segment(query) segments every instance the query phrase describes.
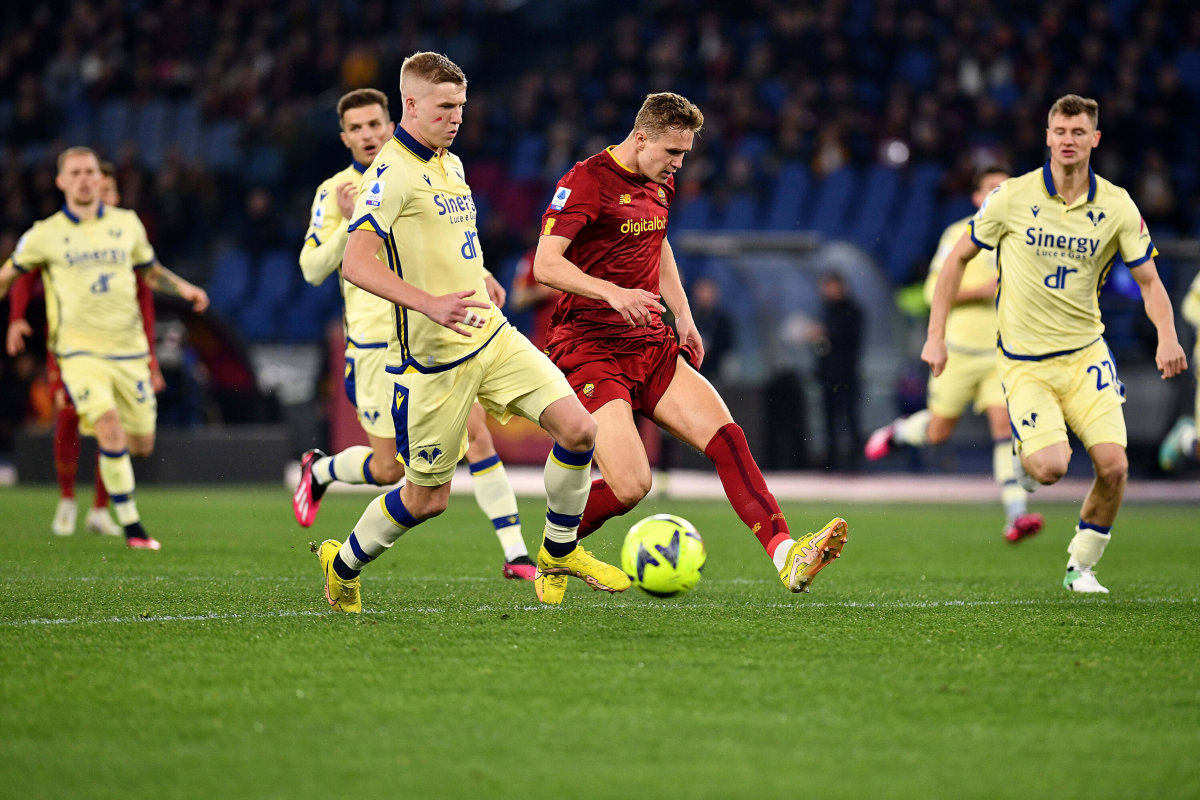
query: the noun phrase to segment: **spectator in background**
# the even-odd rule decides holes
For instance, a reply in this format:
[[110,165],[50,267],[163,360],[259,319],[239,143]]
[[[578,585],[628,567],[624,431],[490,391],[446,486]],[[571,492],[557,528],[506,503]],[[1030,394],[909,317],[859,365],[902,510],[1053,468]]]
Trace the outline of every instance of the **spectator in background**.
[[861,436],[859,422],[859,406],[861,399],[859,367],[864,321],[862,309],[850,296],[844,277],[829,271],[820,277],[819,288],[822,304],[821,323],[815,327],[812,343],[817,360],[817,378],[821,382],[827,446],[827,469],[858,469],[861,446]]
[[702,276],[693,281],[690,294],[692,309],[693,321],[705,345],[705,358],[699,368],[701,375],[711,380],[719,378],[724,364],[731,354],[735,343],[733,325],[730,316],[721,304],[721,296],[719,284],[712,278]]

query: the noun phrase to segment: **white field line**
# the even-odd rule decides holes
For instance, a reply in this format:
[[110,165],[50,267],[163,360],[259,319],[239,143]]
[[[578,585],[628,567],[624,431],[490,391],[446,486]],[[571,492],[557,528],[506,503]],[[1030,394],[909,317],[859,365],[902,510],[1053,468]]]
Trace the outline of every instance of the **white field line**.
[[[1046,606],[1065,606],[1088,601],[1082,597],[1057,600],[975,600],[884,602],[861,602],[739,603],[690,603],[675,607],[674,614],[749,606],[760,609],[829,608],[894,610],[911,609]],[[328,611],[298,610],[260,613],[217,613],[190,615],[156,615],[95,618],[34,618],[0,621],[0,628],[16,628],[40,626],[105,625],[157,622],[192,622],[317,617],[332,615]],[[1200,602],[1200,598],[1149,598],[1096,598],[1096,605],[1194,605]],[[435,607],[418,607],[389,611],[367,609],[364,613],[383,616],[445,613],[447,609]],[[519,605],[511,606],[481,605],[471,611],[489,613],[515,611],[554,611],[542,605]],[[664,605],[647,605],[642,608],[654,611],[666,610]]]

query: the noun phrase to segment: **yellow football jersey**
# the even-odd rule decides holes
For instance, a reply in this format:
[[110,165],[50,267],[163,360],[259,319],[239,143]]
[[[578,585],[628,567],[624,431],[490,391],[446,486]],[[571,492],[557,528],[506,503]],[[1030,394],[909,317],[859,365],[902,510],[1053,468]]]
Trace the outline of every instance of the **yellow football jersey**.
[[1009,358],[1038,359],[1075,351],[1097,340],[1104,332],[1097,297],[1118,252],[1129,267],[1134,269],[1157,254],[1138,209],[1125,190],[1094,174],[1089,167],[1090,189],[1069,206],[1055,189],[1049,161],[1042,168],[1006,181],[990,194],[971,223],[973,241],[985,249],[996,249],[1000,281],[997,301],[1000,348]]
[[[317,189],[312,205],[310,221],[299,262],[308,283],[319,284],[333,272],[340,269],[347,239],[349,222],[343,217],[337,202],[337,187],[348,181],[358,185],[367,167],[353,161],[349,166],[324,181]],[[360,347],[378,347],[386,344],[394,331],[393,304],[342,279],[339,272],[340,287],[343,297],[345,331],[347,343]]]
[[[1182,302],[1180,310],[1183,318],[1200,331],[1200,274],[1197,274],[1190,286]],[[1193,365],[1200,370],[1200,335],[1198,335],[1193,354]]]
[[34,224],[21,238],[13,255],[13,264],[22,272],[41,269],[46,293],[50,348],[59,359],[83,353],[109,358],[148,356],[148,346],[137,296],[136,269],[150,267],[156,259],[141,221],[133,211],[100,205],[96,219],[86,220],[75,216],[66,207],[50,217]]
[[[946,323],[946,344],[949,349],[965,352],[995,353],[997,324],[994,300],[989,299],[956,304],[951,307]],[[924,288],[926,301],[931,303],[936,282],[946,258],[967,229],[971,218],[967,217],[946,227],[939,241],[937,251],[930,264],[928,276]],[[996,261],[994,251],[983,250],[967,263],[961,283],[963,289],[976,289],[987,285],[996,279]]]
[[485,324],[465,337],[412,310],[395,307],[395,340],[388,353],[388,370],[431,372],[448,368],[475,354],[507,322],[501,311],[491,304],[484,282],[485,274],[476,224],[477,211],[459,158],[447,151],[436,152],[423,145],[399,126],[364,174],[349,230],[372,230],[383,239],[377,257],[401,278],[435,296],[474,289],[469,299],[489,303],[490,308],[474,310],[485,318]]

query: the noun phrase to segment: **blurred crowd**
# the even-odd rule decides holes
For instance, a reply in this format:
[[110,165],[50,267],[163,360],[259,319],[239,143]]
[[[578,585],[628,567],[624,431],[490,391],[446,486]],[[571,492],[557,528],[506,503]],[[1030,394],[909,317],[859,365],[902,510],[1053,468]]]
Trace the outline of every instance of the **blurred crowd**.
[[[94,3],[6,3],[0,22],[0,258],[10,253],[21,230],[58,209],[53,157],[67,145],[91,144],[116,163],[126,204],[140,213],[164,264],[205,285],[221,253],[238,252],[253,269],[268,255],[298,253],[315,185],[348,159],[337,137],[336,100],[348,89],[371,85],[386,91],[399,118],[398,71],[403,57],[421,48],[444,52],[463,67],[470,81],[465,124],[455,146],[476,194],[485,258],[503,279],[531,244],[554,182],[577,160],[623,138],[646,92],[670,90],[685,94],[705,112],[706,125],[681,174],[678,203],[702,195],[716,204],[747,194],[765,208],[780,171],[797,164],[817,181],[844,167],[935,170],[939,198],[964,197],[973,167],[1000,160],[1023,172],[1044,161],[1045,112],[1056,97],[1070,91],[1098,98],[1103,139],[1094,159],[1097,171],[1130,190],[1157,237],[1200,235],[1200,140],[1192,134],[1200,99],[1200,7],[1192,0],[923,0],[824,0],[820,2],[681,0],[561,0],[551,3],[510,0],[100,0]],[[908,266],[889,276],[897,284],[920,278],[937,234],[950,219],[937,219]],[[280,338],[283,328],[265,327],[258,339]],[[336,293],[323,300],[336,315]]]

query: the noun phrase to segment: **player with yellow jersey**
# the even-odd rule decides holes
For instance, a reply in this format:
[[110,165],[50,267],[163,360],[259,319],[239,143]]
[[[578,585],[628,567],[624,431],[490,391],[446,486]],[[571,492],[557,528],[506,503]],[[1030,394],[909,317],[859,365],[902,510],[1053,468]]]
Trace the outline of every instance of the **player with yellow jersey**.
[[510,324],[488,295],[476,222],[477,212],[461,161],[448,150],[462,124],[467,80],[459,67],[442,55],[424,51],[406,58],[401,68],[400,89],[404,105],[400,123],[364,174],[355,202],[342,264],[342,278],[394,304],[393,331],[387,351],[386,369],[392,379],[391,406],[398,456],[405,464],[405,483],[372,501],[344,543],[328,539],[318,548],[328,602],[336,610],[360,612],[359,572],[409,530],[446,509],[455,465],[467,449],[467,418],[476,398],[501,422],[518,413],[545,428],[556,442],[544,468],[549,507],[537,566],[541,573],[579,576],[595,588],[611,592],[627,590],[630,580],[621,570],[596,559],[576,544],[576,533],[587,500],[596,425],[557,368]]
[[[392,383],[385,369],[386,348],[395,331],[393,304],[346,281],[339,281],[344,301],[345,361],[345,389],[371,445],[354,445],[332,456],[314,448],[301,456],[301,476],[293,497],[293,509],[299,523],[306,528],[313,523],[323,494],[334,480],[352,484],[391,485],[404,477],[403,463],[396,459],[396,433],[391,415]],[[313,203],[310,224],[299,259],[304,278],[317,286],[340,268],[354,203],[364,172],[396,128],[388,114],[388,97],[376,89],[358,89],[343,95],[337,106],[342,142],[351,151],[352,163],[319,185]],[[522,538],[516,497],[488,430],[484,410],[475,403],[469,416],[467,457],[476,500],[493,525],[505,555],[502,573],[508,579],[534,580],[535,567]],[[505,291],[489,273],[484,272],[491,299],[499,306],[504,302]]]
[[185,298],[200,312],[209,304],[206,293],[158,264],[143,225],[133,211],[104,205],[100,199],[101,170],[94,150],[73,146],[59,156],[56,183],[66,200],[61,211],[37,223],[19,241],[10,265],[0,268],[0,299],[18,274],[41,269],[47,297],[48,344],[59,365],[63,382],[78,412],[83,433],[96,435],[100,453],[99,468],[130,548],[158,550],[161,545],[144,531],[134,498],[134,475],[129,454],[146,456],[153,450],[157,408],[149,369],[149,347],[138,302],[136,270],[144,270],[149,287]]
[[1097,102],[1070,94],[1056,101],[1049,112],[1046,142],[1051,155],[1044,167],[1004,182],[987,199],[947,259],[936,287],[923,357],[936,377],[947,367],[946,318],[968,261],[983,249],[995,249],[1000,278],[997,297],[1000,371],[1016,446],[1014,468],[1026,488],[1058,482],[1069,465],[1068,424],[1087,449],[1095,470],[1095,481],[1081,508],[1063,584],[1071,592],[1108,593],[1093,572],[1109,541],[1127,480],[1126,432],[1122,409],[1126,394],[1111,352],[1105,343],[1097,295],[1119,253],[1141,290],[1146,312],[1159,334],[1155,363],[1165,379],[1186,370],[1186,358],[1175,333],[1172,306],[1154,265],[1155,247],[1133,201],[1123,189],[1095,175],[1089,164],[1091,151],[1100,142]]
[[[1006,540],[1015,543],[1040,531],[1044,523],[1042,515],[1028,512],[1026,493],[1019,485],[1013,471],[1011,432],[996,360],[997,319],[994,301],[997,279],[995,252],[983,250],[968,262],[946,322],[946,346],[950,355],[945,371],[929,381],[927,407],[911,415],[899,418],[873,432],[863,448],[868,461],[884,458],[896,443],[917,447],[936,445],[947,441],[969,404],[976,413],[986,413],[993,446],[993,475],[999,485],[1007,520],[1002,532]],[[970,217],[954,222],[942,233],[924,288],[927,302],[931,302],[944,260],[968,228]],[[1008,167],[991,164],[976,171],[972,182],[972,199],[977,209],[991,192],[1011,175]]]
[[1198,382],[1195,390],[1193,416],[1185,416],[1178,419],[1160,445],[1159,454],[1160,467],[1167,472],[1174,471],[1185,458],[1194,461],[1200,460],[1200,443],[1197,436],[1196,419],[1200,419],[1200,273],[1191,284],[1180,308],[1181,316],[1189,323],[1197,328],[1198,335],[1193,354],[1193,368],[1197,371]]

